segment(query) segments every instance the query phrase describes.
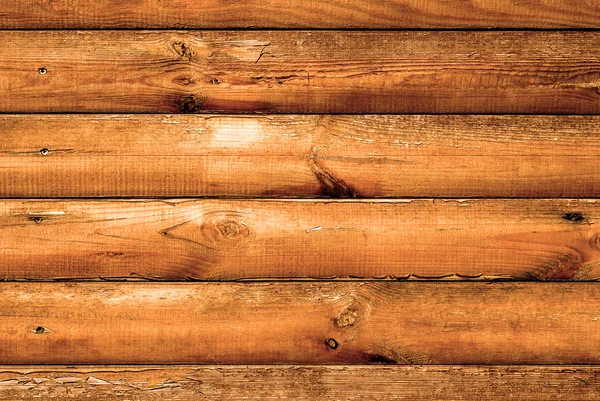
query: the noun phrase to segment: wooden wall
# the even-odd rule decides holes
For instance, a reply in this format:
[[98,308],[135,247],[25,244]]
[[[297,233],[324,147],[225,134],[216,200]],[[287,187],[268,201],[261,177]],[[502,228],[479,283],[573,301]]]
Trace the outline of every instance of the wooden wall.
[[53,400],[438,400],[596,400],[600,399],[600,101],[600,2],[593,0],[313,0],[0,0],[0,401],[42,398]]

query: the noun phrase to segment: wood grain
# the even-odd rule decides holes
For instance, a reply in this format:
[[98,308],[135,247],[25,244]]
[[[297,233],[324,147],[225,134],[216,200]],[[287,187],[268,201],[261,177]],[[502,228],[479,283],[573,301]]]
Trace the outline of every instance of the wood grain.
[[490,113],[600,114],[600,32],[473,31],[165,31],[4,31],[0,33],[0,112],[37,113],[47,112],[156,113],[221,111],[289,113]]
[[508,1],[480,0],[340,0],[318,1],[284,0],[254,0],[234,1],[212,0],[172,0],[168,2],[157,0],[112,0],[108,1],[80,0],[13,1],[3,0],[0,4],[0,28],[21,29],[44,28],[245,28],[253,27],[266,28],[486,28],[600,28],[600,6],[596,0],[530,0]]
[[330,363],[343,364],[378,363],[411,364],[596,364],[600,359],[599,340],[600,287],[594,283],[492,283],[336,282],[321,283],[296,282],[286,283],[5,283],[1,286],[0,359],[6,364],[125,364],[150,363],[269,364],[273,363],[314,364]]
[[546,401],[558,399],[569,401],[596,401],[600,395],[600,368],[584,366],[379,366],[283,366],[279,365],[257,366],[93,366],[79,367],[47,366],[0,366],[0,400],[5,401],[21,399],[49,398],[56,401],[82,399],[93,401],[124,399],[131,401],[166,399],[176,401],[231,400],[358,401],[386,401],[392,399],[408,399],[418,401],[502,401],[513,397],[523,401]]
[[254,116],[178,115],[4,115],[0,117],[0,196],[29,198],[50,197],[175,197],[180,196],[327,197],[600,197],[600,116],[354,115],[288,115]]
[[0,277],[5,280],[24,279],[88,279],[225,280],[247,278],[441,278],[510,278],[546,280],[587,280],[600,278],[600,232],[597,226],[600,216],[600,200],[412,200],[390,201],[188,200],[63,201],[5,200],[0,203]]

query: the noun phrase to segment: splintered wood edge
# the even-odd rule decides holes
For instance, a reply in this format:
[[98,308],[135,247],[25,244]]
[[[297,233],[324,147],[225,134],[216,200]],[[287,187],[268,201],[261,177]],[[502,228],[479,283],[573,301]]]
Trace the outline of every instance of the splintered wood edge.
[[88,399],[93,401],[125,397],[132,401],[153,399],[158,396],[180,401],[245,399],[252,400],[340,400],[370,400],[409,399],[417,401],[482,400],[497,400],[516,395],[520,400],[537,401],[555,399],[574,401],[597,400],[600,395],[600,367],[593,366],[341,366],[252,365],[248,366],[207,365],[163,366],[154,365],[122,366],[85,366],[71,367],[51,366],[0,366],[0,400],[30,399],[34,397],[47,397],[54,400]]

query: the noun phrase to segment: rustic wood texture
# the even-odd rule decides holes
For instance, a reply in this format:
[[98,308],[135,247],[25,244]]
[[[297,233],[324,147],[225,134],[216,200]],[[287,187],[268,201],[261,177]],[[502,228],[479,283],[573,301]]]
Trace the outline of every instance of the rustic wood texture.
[[117,112],[195,112],[218,111],[293,113],[493,113],[589,114],[600,113],[600,32],[468,31],[178,31],[1,31],[0,36],[0,112]]
[[310,364],[332,363],[341,364],[374,363],[427,364],[596,364],[600,359],[599,341],[600,287],[595,283],[523,283],[296,282],[286,283],[5,283],[0,286],[2,318],[0,329],[0,359],[6,364],[104,364],[171,363],[266,364],[277,363]]
[[38,398],[58,400],[370,400],[596,400],[600,398],[600,235],[600,162],[600,39],[600,2],[591,0],[314,0],[70,0],[0,1],[0,319],[0,401]]
[[0,277],[4,279],[81,279],[224,280],[246,278],[442,278],[512,278],[546,280],[587,280],[600,278],[600,241],[599,236],[600,200],[410,200],[394,201],[188,200],[62,201],[5,200],[0,203]]
[[212,0],[172,0],[167,2],[159,0],[117,0],[103,1],[87,0],[17,1],[1,0],[0,5],[0,28],[19,29],[46,28],[282,28],[538,28],[600,28],[600,6],[596,0],[521,0],[517,1],[499,0],[339,0],[317,1],[285,0],[254,0],[234,1]]
[[175,366],[95,366],[77,367],[49,366],[43,367],[21,366],[0,366],[0,401],[11,401],[19,399],[86,400],[95,401],[121,399],[132,401],[163,399],[178,401],[229,400],[359,401],[385,401],[393,399],[404,399],[418,401],[502,401],[513,398],[524,401],[551,401],[555,400],[578,401],[596,401],[600,396],[600,368],[583,366],[376,366]]
[[600,117],[592,116],[334,115],[293,115],[249,116],[187,115],[4,115],[0,117],[0,197],[110,197],[160,196],[345,197],[595,197],[600,196]]

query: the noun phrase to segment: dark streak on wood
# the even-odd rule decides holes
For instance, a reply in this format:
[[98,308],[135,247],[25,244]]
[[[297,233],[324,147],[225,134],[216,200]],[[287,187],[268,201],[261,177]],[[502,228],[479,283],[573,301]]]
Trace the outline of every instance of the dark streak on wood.
[[[254,197],[510,197],[600,197],[600,117],[594,116],[358,115],[308,115],[224,116],[214,115],[5,115],[0,117],[0,196],[16,198],[213,196]],[[183,108],[193,113],[203,99],[189,99]],[[579,210],[566,210],[574,217]]]
[[361,196],[356,190],[341,180],[337,178],[331,173],[321,166],[318,161],[313,159],[312,162],[312,167],[315,175],[321,186],[321,195],[333,198],[357,198]]

